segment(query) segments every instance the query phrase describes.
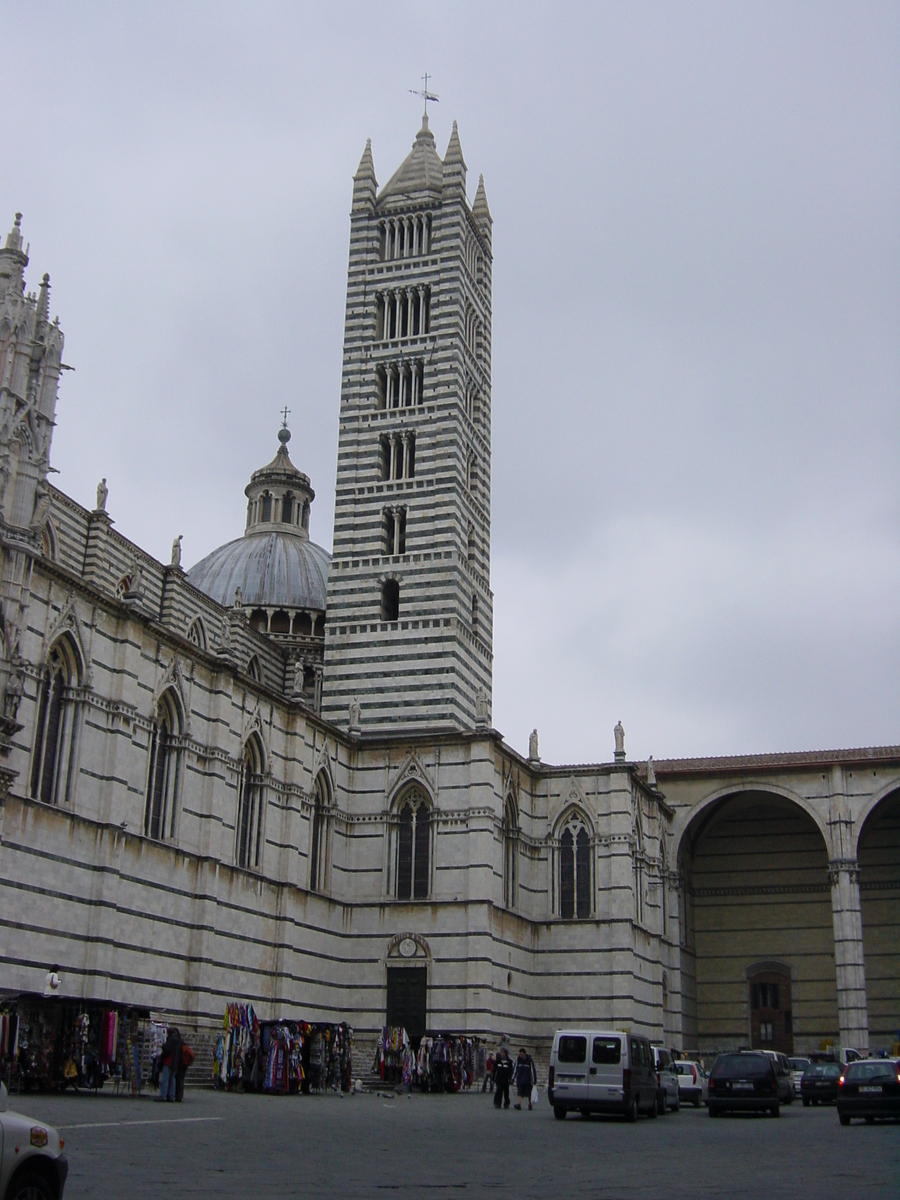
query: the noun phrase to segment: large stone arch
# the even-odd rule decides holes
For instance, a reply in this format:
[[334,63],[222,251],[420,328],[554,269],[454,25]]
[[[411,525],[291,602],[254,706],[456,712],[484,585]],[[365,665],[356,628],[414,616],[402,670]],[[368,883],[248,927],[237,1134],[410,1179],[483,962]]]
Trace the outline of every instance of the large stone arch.
[[804,796],[786,785],[763,779],[750,778],[720,786],[697,802],[679,812],[674,821],[671,834],[675,862],[680,858],[683,838],[689,827],[695,823],[698,817],[719,802],[743,793],[770,793],[790,801],[802,809],[818,827],[826,846],[830,850],[827,816]]
[[887,788],[869,805],[858,826],[857,843],[858,878],[868,1015],[869,1045],[871,1049],[890,1049],[900,1030],[900,883],[900,785]]
[[[720,788],[680,816],[675,842],[682,900],[681,913],[683,1039],[687,1049],[698,1048],[704,1052],[763,1044],[760,1038],[772,1038],[770,1049],[816,1049],[823,1040],[838,1040],[839,1024],[828,834],[822,819],[809,803],[786,787],[759,781],[742,781],[735,786]],[[767,993],[751,987],[747,970],[770,960],[784,963],[789,984],[778,989],[777,1011],[761,1022],[754,1008]]]

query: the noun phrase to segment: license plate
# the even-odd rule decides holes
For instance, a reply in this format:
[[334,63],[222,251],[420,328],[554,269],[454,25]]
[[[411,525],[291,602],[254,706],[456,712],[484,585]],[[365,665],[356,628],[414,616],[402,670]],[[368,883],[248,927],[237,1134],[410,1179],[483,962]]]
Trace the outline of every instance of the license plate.
[[826,1088],[830,1086],[828,1083],[823,1081],[824,1082],[817,1082],[816,1086],[820,1088]]
[[860,1086],[858,1091],[862,1094],[881,1094],[883,1090],[881,1086]]
[[735,1083],[733,1086],[733,1091],[751,1092],[755,1089],[752,1083]]
[[578,1083],[583,1081],[584,1076],[576,1075],[566,1074],[557,1076],[557,1083]]

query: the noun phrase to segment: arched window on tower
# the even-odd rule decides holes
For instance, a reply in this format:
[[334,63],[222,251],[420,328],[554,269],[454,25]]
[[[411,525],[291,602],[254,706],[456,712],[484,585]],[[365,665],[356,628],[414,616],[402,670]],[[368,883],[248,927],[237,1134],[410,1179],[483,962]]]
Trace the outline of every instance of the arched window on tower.
[[282,498],[281,515],[281,522],[285,524],[293,524],[293,497],[291,492],[286,492]]
[[64,636],[55,644],[50,653],[39,691],[36,735],[32,762],[31,797],[53,805],[70,800],[74,783],[74,768],[77,739],[76,703],[71,691],[80,684],[80,659],[70,639]]
[[238,801],[235,834],[235,861],[239,867],[254,869],[259,868],[261,859],[263,823],[263,754],[261,744],[256,734],[251,734],[244,746],[238,783]]
[[310,890],[315,891],[325,891],[327,884],[327,855],[328,837],[327,814],[330,807],[331,793],[328,777],[324,771],[320,771],[316,778],[315,796],[310,835]]
[[261,514],[261,521],[266,522],[271,521],[272,517],[272,497],[269,492],[265,492],[262,497]]
[[585,918],[590,917],[592,891],[591,876],[590,836],[584,824],[576,815],[568,820],[560,839],[559,862],[559,909],[562,919]]
[[155,723],[151,732],[144,823],[144,835],[156,840],[174,838],[176,830],[176,810],[181,771],[180,739],[182,730],[179,704],[169,688],[158,702]]
[[399,582],[394,579],[387,579],[382,583],[381,604],[381,621],[397,621],[399,617],[399,597],[400,593]]
[[519,832],[516,809],[513,797],[509,795],[506,801],[502,828],[503,850],[503,898],[504,906],[511,909],[517,906]]
[[430,810],[426,797],[419,790],[414,790],[405,797],[400,810],[397,843],[397,865],[396,870],[397,898],[403,900],[418,900],[428,898],[430,874]]

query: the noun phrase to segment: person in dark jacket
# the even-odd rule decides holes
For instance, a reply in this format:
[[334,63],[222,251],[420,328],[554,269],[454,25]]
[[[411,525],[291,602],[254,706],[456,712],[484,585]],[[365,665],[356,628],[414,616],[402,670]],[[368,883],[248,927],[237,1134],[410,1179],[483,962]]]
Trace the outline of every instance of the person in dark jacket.
[[517,1094],[517,1101],[514,1107],[521,1111],[521,1103],[523,1098],[527,1098],[529,1111],[532,1109],[531,1093],[537,1079],[535,1064],[523,1047],[518,1052],[515,1068],[515,1079]]
[[513,1065],[505,1048],[502,1048],[499,1052],[495,1063],[494,1072],[495,1091],[494,1104],[498,1109],[502,1106],[507,1109],[510,1107],[509,1087],[512,1076]]
[[161,1066],[160,1077],[160,1088],[158,1100],[174,1102],[176,1093],[176,1082],[178,1073],[181,1067],[182,1049],[182,1041],[180,1033],[177,1027],[170,1027],[167,1032],[167,1037],[162,1049],[160,1059]]

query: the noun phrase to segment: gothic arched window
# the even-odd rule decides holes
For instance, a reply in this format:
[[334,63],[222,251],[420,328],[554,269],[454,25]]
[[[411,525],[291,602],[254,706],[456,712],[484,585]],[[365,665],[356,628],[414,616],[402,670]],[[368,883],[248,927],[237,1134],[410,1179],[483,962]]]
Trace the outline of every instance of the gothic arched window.
[[421,792],[415,791],[407,796],[400,810],[399,818],[397,864],[397,898],[402,900],[425,899],[429,891],[430,867],[430,810],[426,799]]
[[254,733],[247,741],[244,747],[238,784],[238,803],[235,836],[235,858],[238,866],[255,869],[260,866],[262,845],[263,811],[263,752],[258,738]]
[[503,851],[503,905],[508,908],[515,908],[517,900],[518,872],[518,824],[515,805],[511,795],[506,802],[502,829]]
[[640,820],[637,820],[634,829],[634,878],[635,900],[635,919],[638,924],[644,923],[644,858],[643,835]]
[[330,804],[331,793],[328,778],[324,771],[320,771],[316,779],[314,808],[312,817],[310,839],[310,889],[314,891],[324,890],[326,885],[327,869],[327,810]]
[[201,619],[198,617],[191,622],[187,632],[187,640],[202,650],[207,650],[207,640],[205,628]]
[[32,764],[31,797],[54,805],[71,798],[76,742],[76,709],[71,690],[79,684],[78,656],[69,638],[63,636],[51,651],[39,691],[36,735]]
[[157,707],[156,721],[151,733],[148,777],[145,807],[144,836],[159,840],[175,836],[177,794],[180,781],[180,750],[179,741],[181,733],[180,708],[172,693],[169,689],[161,698]]
[[591,876],[590,836],[582,821],[573,816],[567,823],[560,838],[559,863],[559,884],[560,914],[563,919],[586,918],[590,916],[592,891]]

